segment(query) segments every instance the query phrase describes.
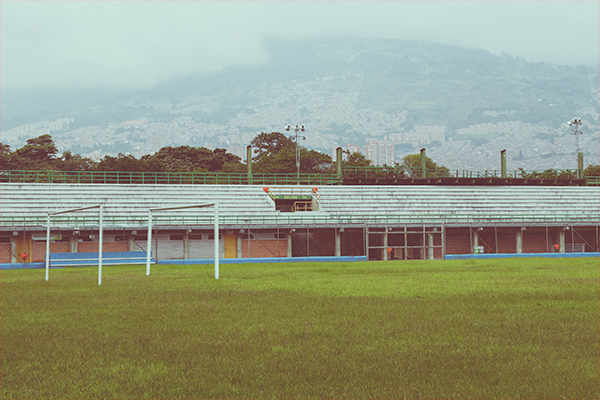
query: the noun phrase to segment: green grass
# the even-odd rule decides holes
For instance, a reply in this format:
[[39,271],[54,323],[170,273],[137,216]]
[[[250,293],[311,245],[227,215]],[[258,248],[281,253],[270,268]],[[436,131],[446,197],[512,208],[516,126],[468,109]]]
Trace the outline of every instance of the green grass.
[[96,268],[64,268],[50,271],[50,281],[45,283],[43,270],[1,271],[1,398],[75,399],[108,398],[323,398],[600,399],[599,269],[597,259],[576,259],[530,259],[399,262],[221,265],[221,279],[215,282],[212,265],[184,266],[152,266],[152,275],[146,278],[144,266],[105,267],[102,286],[98,287]]

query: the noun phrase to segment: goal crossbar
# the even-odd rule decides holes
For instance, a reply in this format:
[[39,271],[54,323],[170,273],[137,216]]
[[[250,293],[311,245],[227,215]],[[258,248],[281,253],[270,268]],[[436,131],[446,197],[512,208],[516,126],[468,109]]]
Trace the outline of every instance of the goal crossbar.
[[46,255],[45,259],[46,263],[45,268],[45,280],[49,281],[50,254],[50,238],[51,216],[85,210],[99,208],[99,234],[98,279],[98,285],[101,285],[102,277],[102,264],[103,242],[103,204],[90,206],[60,211],[48,212],[47,219],[46,251]]
[[146,274],[148,277],[150,274],[151,255],[153,216],[153,212],[160,211],[165,211],[195,208],[214,207],[214,245],[215,275],[215,279],[219,280],[219,232],[218,209],[218,202],[214,202],[216,203],[193,205],[172,207],[157,208],[149,209],[148,226],[147,243]]

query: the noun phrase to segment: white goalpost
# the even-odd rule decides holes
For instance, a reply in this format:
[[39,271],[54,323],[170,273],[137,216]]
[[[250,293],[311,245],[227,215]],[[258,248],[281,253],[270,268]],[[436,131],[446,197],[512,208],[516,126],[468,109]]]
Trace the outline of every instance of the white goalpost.
[[214,207],[214,219],[213,223],[214,235],[214,241],[215,279],[219,280],[219,233],[218,210],[218,202],[209,204],[197,205],[149,209],[148,226],[146,258],[146,275],[149,277],[150,273],[152,239],[153,212],[160,211],[176,210],[194,208]]
[[[148,228],[146,258],[146,275],[149,276],[150,272],[152,241],[153,212],[194,208],[214,207],[214,219],[213,223],[214,229],[214,247],[215,269],[215,279],[219,280],[219,229],[218,202],[208,204],[176,207],[172,207],[149,209]],[[51,217],[56,215],[98,208],[99,208],[99,237],[98,260],[98,285],[101,285],[102,281],[103,249],[103,204],[54,212],[48,212],[47,217],[47,225],[45,265],[45,280],[49,281],[50,257],[50,241]]]
[[50,236],[51,220],[51,216],[85,210],[96,208],[99,208],[99,245],[98,268],[99,269],[98,276],[98,284],[101,285],[102,275],[102,264],[103,242],[103,205],[97,205],[93,206],[54,212],[49,212],[47,216],[47,232],[46,239],[45,276],[45,280],[48,281],[49,279],[50,253]]

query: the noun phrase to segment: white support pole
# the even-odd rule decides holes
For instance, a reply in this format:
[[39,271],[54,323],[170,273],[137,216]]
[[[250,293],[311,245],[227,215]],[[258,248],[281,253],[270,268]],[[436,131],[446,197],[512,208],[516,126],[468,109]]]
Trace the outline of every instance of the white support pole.
[[215,279],[218,280],[219,278],[219,233],[218,210],[218,202],[214,202],[214,245],[215,273]]
[[152,228],[153,220],[153,214],[151,208],[149,211],[148,223],[147,244],[146,266],[146,275],[149,276],[150,274],[151,252]]
[[103,242],[103,205],[100,205],[99,218],[99,251],[98,266],[99,270],[98,274],[98,285],[101,285],[102,281],[102,270]]
[[45,280],[48,281],[49,279],[50,250],[50,213],[48,213],[47,220],[47,225],[46,246],[46,252],[45,263],[46,261],[45,270],[46,268],[45,275]]

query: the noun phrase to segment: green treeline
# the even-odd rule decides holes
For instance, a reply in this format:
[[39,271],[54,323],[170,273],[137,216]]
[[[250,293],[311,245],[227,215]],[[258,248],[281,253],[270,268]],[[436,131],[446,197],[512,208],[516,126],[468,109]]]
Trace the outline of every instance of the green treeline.
[[[167,172],[206,172],[245,173],[248,167],[239,156],[229,153],[225,149],[219,148],[212,150],[202,147],[181,146],[177,147],[164,147],[155,153],[142,156],[138,159],[134,156],[120,153],[115,157],[107,155],[98,161],[66,151],[60,155],[51,135],[46,134],[32,139],[28,139],[25,146],[12,151],[8,145],[0,144],[1,170],[89,171]],[[296,173],[295,143],[283,134],[277,132],[260,134],[251,143],[255,150],[253,161],[253,173]],[[301,161],[299,170],[303,173],[335,173],[335,167],[330,156],[299,145]]]
[[[143,155],[138,159],[133,156],[120,153],[115,157],[106,155],[99,162],[65,150],[60,156],[51,135],[47,134],[26,141],[26,145],[12,152],[10,146],[0,143],[0,170],[86,171],[164,172],[200,172],[243,173],[247,172],[247,166],[239,156],[229,153],[225,149],[219,148],[212,150],[202,147],[181,146],[177,147],[164,147],[154,154]],[[296,144],[293,139],[279,132],[263,133],[255,137],[251,142],[254,152],[252,160],[252,173],[296,173]],[[329,155],[299,145],[300,161],[300,172],[314,174],[336,174],[335,164]],[[421,162],[419,153],[405,156],[402,162],[384,168],[401,169],[402,176],[418,177]],[[360,153],[347,154],[346,160],[342,163],[344,167],[369,167],[372,163]],[[428,171],[435,171],[436,176],[447,176],[449,170],[426,157],[426,167]],[[584,172],[584,176],[600,176],[600,167],[596,165],[588,165]]]

